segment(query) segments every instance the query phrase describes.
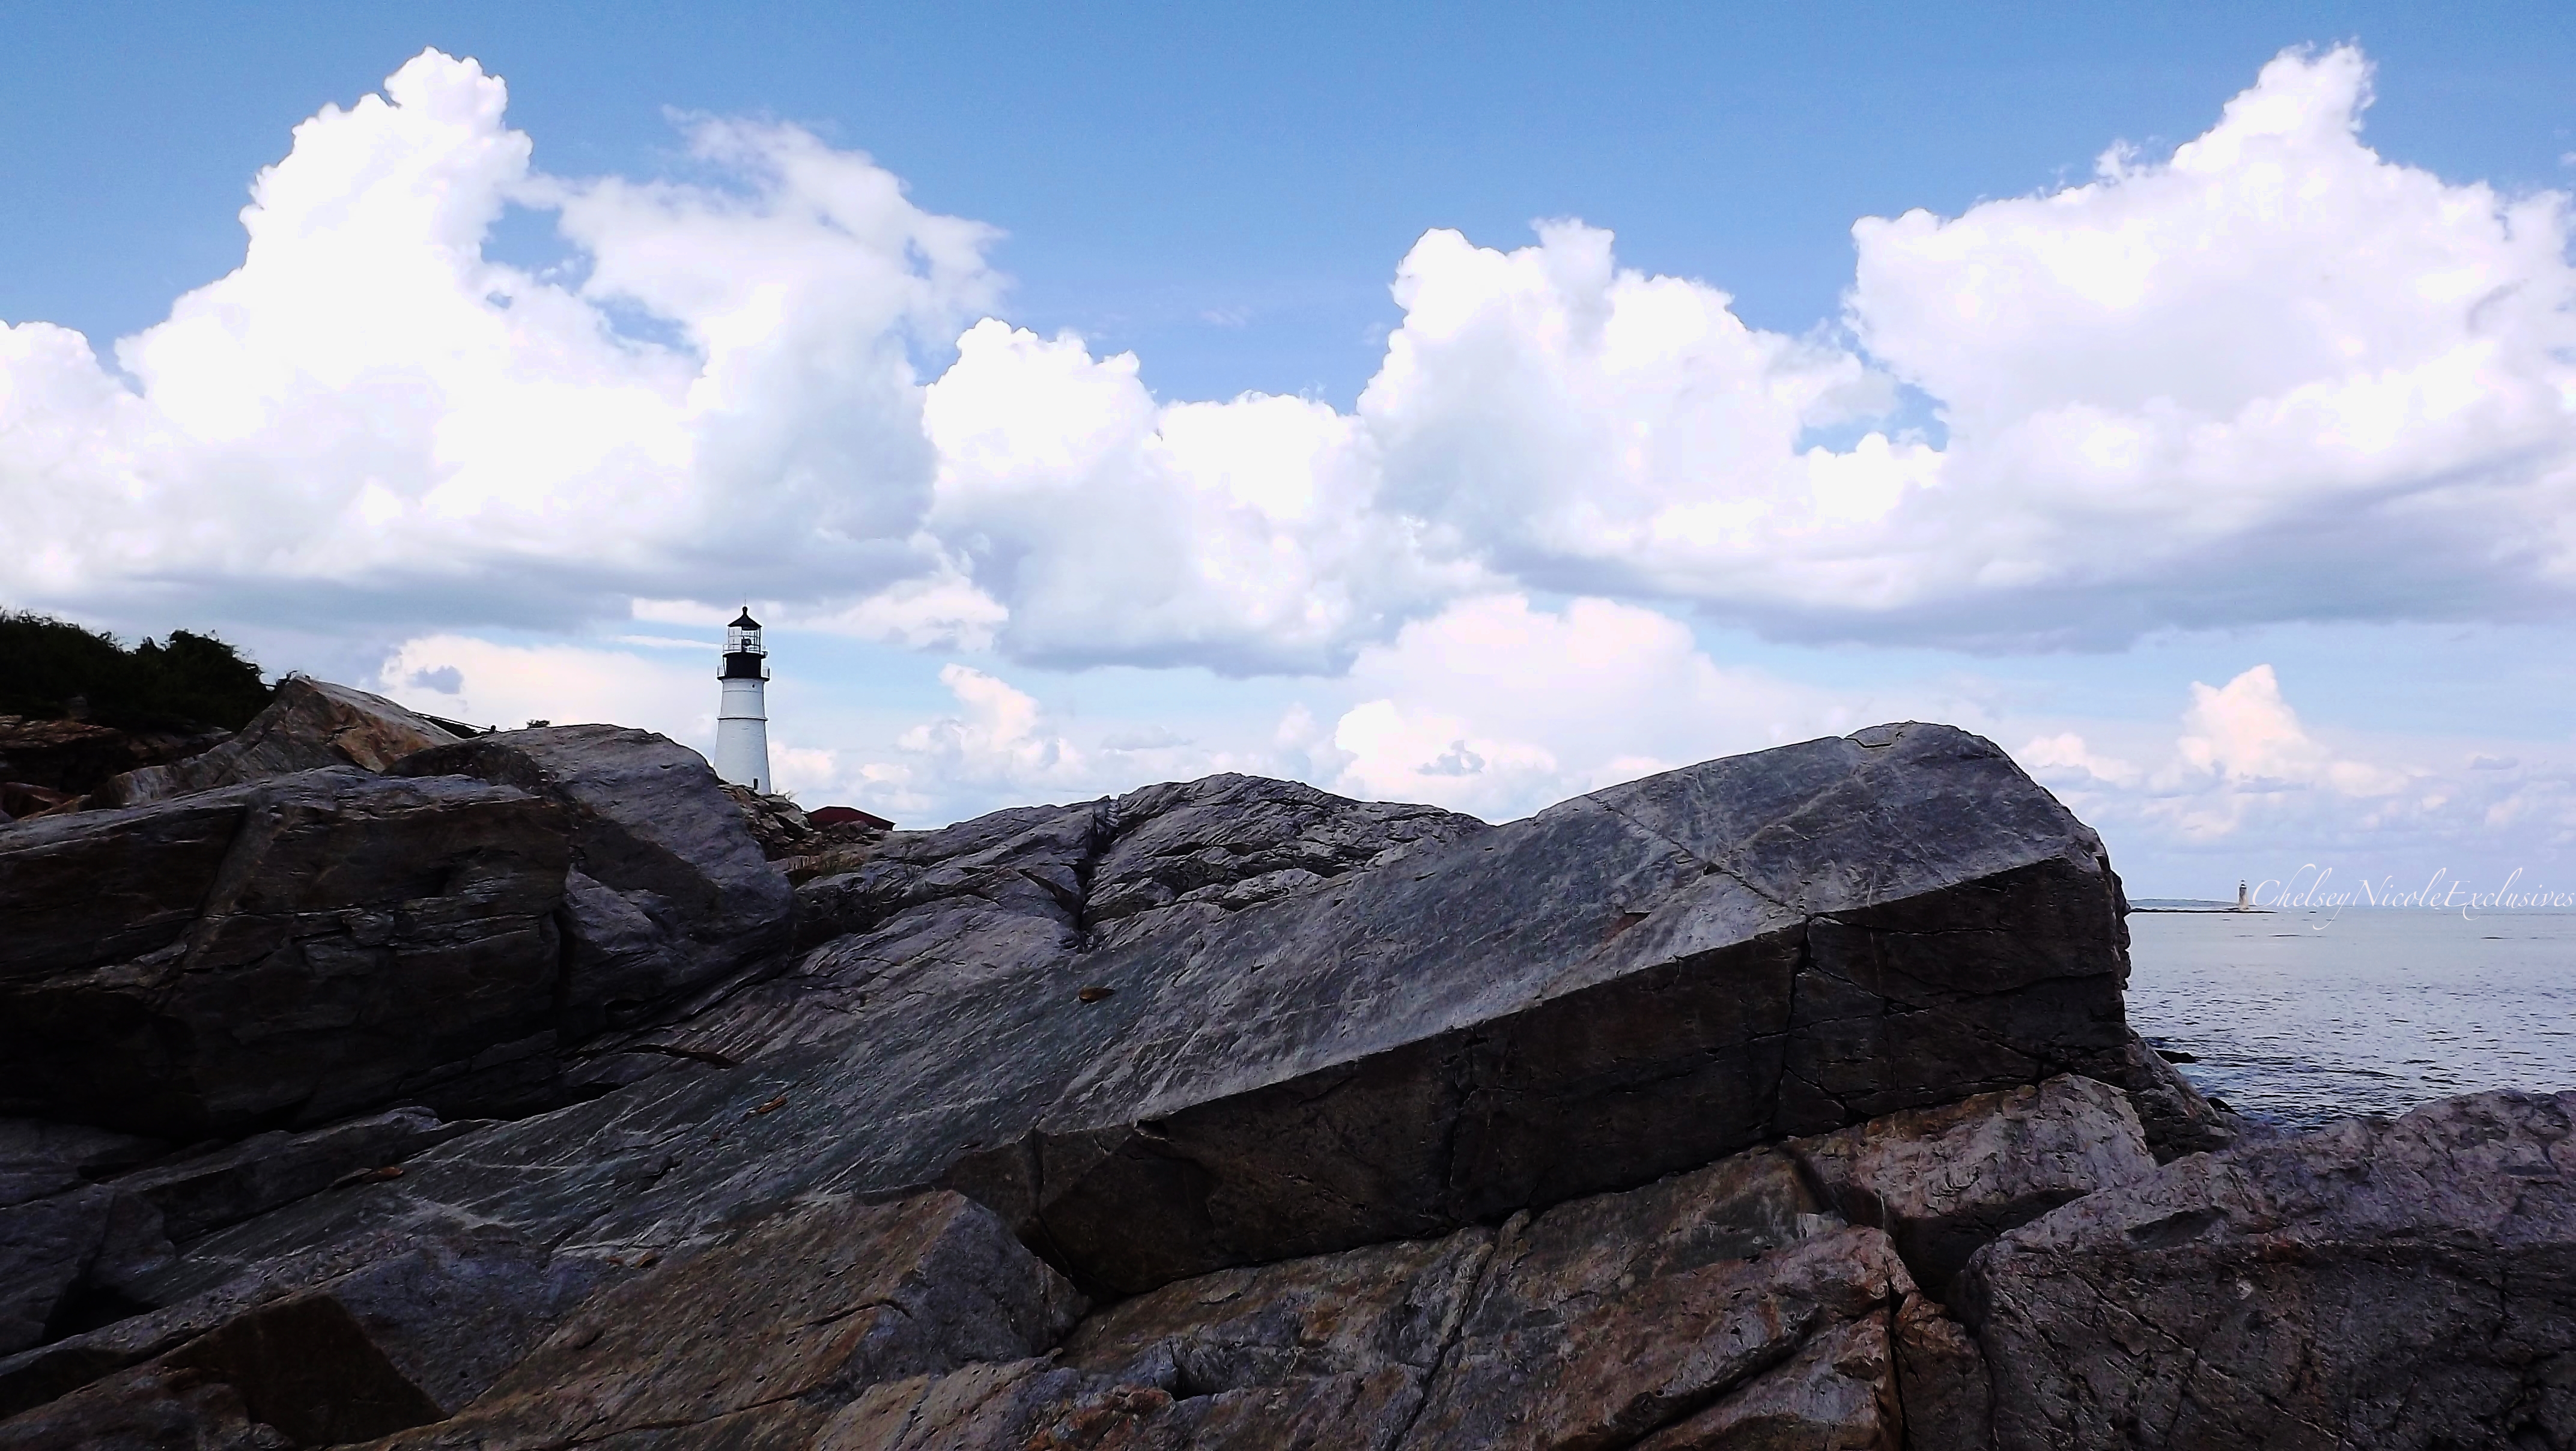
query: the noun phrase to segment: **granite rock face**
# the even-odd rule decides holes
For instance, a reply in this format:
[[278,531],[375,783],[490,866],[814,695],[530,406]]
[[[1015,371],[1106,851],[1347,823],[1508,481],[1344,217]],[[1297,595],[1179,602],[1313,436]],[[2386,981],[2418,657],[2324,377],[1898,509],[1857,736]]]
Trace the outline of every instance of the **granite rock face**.
[[[413,1236],[400,1252],[383,1255],[305,1289],[203,1310],[192,1334],[164,1322],[160,1337],[102,1344],[88,1367],[24,1355],[0,1364],[0,1394],[19,1401],[43,1391],[42,1377],[77,1381],[76,1387],[0,1424],[0,1448],[109,1444],[194,1446],[211,1431],[217,1444],[333,1446],[441,1419],[470,1403],[598,1285],[608,1270],[579,1260],[554,1259],[503,1231],[451,1228]],[[125,1369],[113,1368],[114,1348],[126,1349]]]
[[1918,1284],[1935,1299],[1947,1299],[1952,1279],[1976,1251],[2006,1231],[2075,1198],[2151,1174],[2156,1167],[2130,1103],[2119,1091],[2091,1079],[2066,1076],[2037,1085],[1971,1097],[1936,1109],[1910,1110],[1788,1146],[1845,1219],[1887,1230]]
[[2126,906],[2097,839],[1982,739],[1915,724],[1696,766],[1579,798],[1509,826],[1231,776],[875,838],[811,881],[784,805],[740,802],[670,741],[602,725],[512,732],[103,810],[0,826],[0,1113],[0,1229],[0,1445],[700,1448],[1681,1448],[2291,1444],[2316,1425],[2359,1445],[2568,1444],[2570,1101],[2491,1096],[2297,1139],[2261,1140],[2211,1107],[2125,1027]]
[[2262,1137],[2264,1130],[2212,1103],[2171,1063],[2132,1032],[2116,1068],[2096,1075],[2121,1084],[2138,1118],[2146,1143],[2159,1162],[2169,1162],[2185,1154],[2221,1150],[2250,1137]]
[[1409,1436],[1420,1447],[1623,1445],[1690,1421],[1821,1335],[1890,1310],[1913,1286],[1884,1235],[1844,1226],[1819,1205],[1786,1157],[1755,1152],[1630,1193],[1582,1200],[1506,1223],[1447,1362]]
[[379,773],[409,754],[457,739],[450,732],[382,697],[326,682],[291,676],[281,681],[270,704],[231,738],[200,753],[122,773],[99,787],[90,804],[103,807],[129,806],[303,771],[348,766]]
[[17,1351],[76,1329],[92,1314],[130,1307],[133,1281],[168,1261],[172,1248],[148,1204],[102,1185],[84,1186],[0,1209],[0,1354]]
[[[1911,726],[1722,761],[1581,798],[1509,827],[1474,829],[1438,816],[1368,855],[1380,863],[1233,909],[1208,897],[1087,921],[1102,875],[1170,890],[1206,833],[1176,831],[1131,872],[1096,808],[1030,808],[920,837],[898,833],[855,880],[836,883],[842,932],[780,975],[723,996],[625,1048],[680,1064],[608,1098],[425,1153],[395,1198],[613,1249],[662,1246],[815,1191],[875,1198],[940,1185],[982,1200],[1087,1289],[1126,1294],[1207,1270],[1417,1237],[1694,1167],[1751,1144],[2038,1080],[2118,1057],[2126,960],[2119,891],[2095,838],[1988,743],[1943,727]],[[225,1266],[362,1224],[294,1217],[212,1236],[198,1251]],[[1255,849],[1313,861],[1299,807]],[[446,749],[398,768],[437,769]]]
[[2352,1120],[2312,1133],[2184,1159],[2145,1179],[2075,1201],[2005,1236],[1970,1262],[1960,1301],[1992,1368],[1995,1445],[2004,1448],[2331,1446],[2335,1447],[2576,1446],[2576,1093],[2544,1096],[2499,1092],[2439,1102],[2392,1121]]
[[1988,1451],[1992,1443],[1992,1379],[1981,1349],[1972,1333],[1931,1302],[1918,1295],[1902,1301],[1892,1322],[1898,1390],[1908,1451]]
[[407,756],[392,769],[403,778],[466,776],[521,791],[559,807],[570,827],[572,868],[563,917],[566,942],[565,1033],[577,1037],[632,1018],[648,1006],[786,948],[792,932],[793,889],[762,853],[733,801],[698,754],[650,732],[590,724],[491,734]]
[[64,802],[77,802],[118,774],[185,759],[225,743],[232,733],[218,730],[199,733],[128,730],[87,721],[0,715],[0,787],[34,788],[44,799],[35,802],[13,790],[0,790],[0,810],[22,817]]
[[274,1123],[321,1122],[407,1094],[422,1102],[473,1102],[485,1054],[551,1028],[567,839],[549,804],[514,789],[449,778],[397,782],[345,767],[288,776],[132,808],[42,818],[0,835],[0,1113],[108,1126],[182,1141]]
[[180,1156],[114,1178],[115,1189],[140,1196],[159,1213],[163,1234],[181,1244],[268,1210],[397,1165],[421,1150],[485,1126],[484,1120],[445,1122],[426,1109],[413,1107],[354,1118],[300,1135],[270,1130],[213,1152]]
[[114,1286],[166,1257],[170,1249],[149,1207],[95,1182],[152,1157],[168,1147],[157,1141],[83,1126],[0,1120],[0,1357],[72,1331],[82,1317],[83,1301],[114,1293]]
[[1238,912],[1199,929],[1103,946],[1083,974],[1115,994],[1092,1012],[1119,1024],[1120,1043],[1085,1060],[1021,1140],[1018,1184],[993,1190],[1084,1275],[1129,1290],[1210,1266],[1428,1233],[1684,1169],[1748,1145],[2093,1065],[2119,1046],[2126,958],[2118,887],[2093,836],[1983,741],[1938,727],[1913,727],[1697,767],[1583,797],[1529,819],[1351,877],[1347,886]]
[[1081,1312],[1082,1299],[1060,1276],[1029,1254],[987,1211],[954,1194],[932,1194],[884,1206],[817,1203],[748,1228],[721,1246],[673,1258],[588,1304],[460,1416],[386,1442],[389,1448],[572,1447],[700,1425],[718,1429],[744,1415],[788,1415],[800,1424],[873,1384],[976,1362],[1017,1361],[1052,1346]]
[[982,1363],[873,1384],[841,1403],[772,1409],[727,1428],[748,1443],[826,1447],[1015,1451],[1027,1447],[1222,1447],[1253,1451],[1395,1451],[1399,1448],[1781,1445],[1896,1449],[1901,1421],[1887,1324],[1910,1287],[1882,1234],[1844,1227],[1816,1204],[1786,1157],[1758,1152],[1696,1174],[1429,1241],[1399,1242],[1186,1279],[1091,1314],[1046,1358]]
[[[419,1214],[456,1214],[611,1253],[672,1245],[817,1192],[880,1198],[941,1185],[980,1200],[1094,1294],[1127,1294],[1214,1269],[1425,1236],[1699,1166],[1743,1147],[2117,1060],[2125,950],[2119,890],[2094,837],[1986,742],[1945,727],[1894,727],[1652,777],[1497,828],[1419,809],[1363,809],[1284,782],[1218,781],[1086,807],[1032,807],[936,832],[896,832],[855,880],[827,881],[843,931],[776,976],[745,979],[595,1052],[646,1063],[649,1076],[604,1099],[427,1149],[382,1196],[321,1196],[191,1244],[177,1285],[193,1293],[278,1253]],[[404,759],[403,776],[524,758],[507,734]],[[1092,924],[1089,899],[1106,880],[1130,900],[1148,883],[1171,901]],[[1229,908],[1231,888],[1286,871],[1314,871],[1320,883]],[[1163,826],[1216,795],[1257,826],[1221,839],[1218,811]],[[1207,881],[1213,844],[1250,875]],[[536,731],[566,753],[600,736]]]

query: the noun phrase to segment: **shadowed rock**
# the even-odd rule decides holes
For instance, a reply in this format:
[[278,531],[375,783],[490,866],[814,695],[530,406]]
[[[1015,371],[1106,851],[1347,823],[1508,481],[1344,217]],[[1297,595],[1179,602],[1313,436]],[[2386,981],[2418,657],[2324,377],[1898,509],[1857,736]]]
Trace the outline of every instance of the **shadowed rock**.
[[1979,1254],[1961,1278],[1960,1308],[1977,1331],[1993,1376],[1996,1444],[2003,1448],[2330,1446],[2358,1448],[2576,1445],[2576,1097],[2494,1092],[2430,1104],[2394,1121],[2352,1120],[2309,1134],[2183,1159],[2140,1181],[2080,1199],[2007,1235]]
[[51,1196],[135,1167],[165,1154],[172,1146],[165,1142],[83,1125],[0,1119],[0,1208]]
[[[664,1245],[817,1190],[877,1197],[943,1184],[989,1203],[1056,1264],[1097,1288],[1131,1292],[1211,1269],[1417,1237],[1700,1165],[1750,1144],[2081,1070],[2118,1057],[2126,958],[2117,887],[2095,838],[1988,743],[1940,726],[1906,726],[1720,761],[1573,800],[1526,821],[1431,841],[1253,906],[1178,901],[1086,927],[1082,904],[1117,845],[1094,808],[1030,808],[886,846],[842,891],[855,931],[627,1046],[708,1063],[418,1157],[394,1197],[606,1248]],[[278,1248],[366,1227],[326,1204],[213,1235],[190,1251],[208,1285]]]
[[273,701],[229,740],[187,758],[128,771],[103,784],[92,797],[94,807],[130,806],[304,771],[352,766],[379,773],[413,752],[457,740],[453,734],[387,699],[337,684],[291,676],[279,682]]
[[1985,1359],[1973,1335],[1933,1303],[1917,1295],[1902,1302],[1892,1324],[1898,1387],[1908,1451],[1989,1451],[1992,1435],[1991,1386]]
[[1977,1249],[2012,1228],[2081,1195],[2146,1176],[2156,1168],[2129,1103],[2119,1091],[2090,1079],[2070,1076],[1930,1109],[1912,1110],[1786,1146],[1818,1180],[1835,1209],[1847,1219],[1887,1230],[1918,1284],[1936,1299],[1947,1299],[1952,1279]]
[[1897,1397],[1886,1312],[1883,1308],[1811,1335],[1786,1362],[1727,1395],[1706,1410],[1635,1443],[1636,1451],[1732,1451],[1761,1447],[1795,1448],[1799,1451],[1898,1451],[1905,1422]]
[[1867,1422],[1895,1393],[1887,1355],[1887,1310],[1906,1285],[1881,1235],[1843,1229],[1816,1205],[1788,1158],[1759,1151],[1669,1181],[1434,1240],[1388,1244],[1185,1279],[1096,1313],[1078,1325],[1052,1360],[981,1366],[879,1386],[801,1429],[818,1447],[998,1451],[1034,1446],[1223,1447],[1252,1451],[1615,1446],[1693,1419],[1712,1404],[1745,1393],[1749,1410],[1728,1425],[1791,1430],[1786,1446],[1817,1425]]
[[[367,1284],[427,1287],[411,1320],[432,1330],[441,1305],[457,1317],[459,1334],[479,1335],[478,1317],[495,1304],[514,1315],[536,1311],[535,1325],[568,1308],[581,1290],[615,1267],[607,1261],[568,1257],[553,1262],[505,1229],[414,1218],[394,1227],[268,1258],[213,1288],[177,1298],[167,1293],[167,1276],[147,1272],[134,1277],[130,1289],[156,1307],[0,1359],[0,1417],[12,1416],[129,1368],[153,1362],[223,1328],[297,1296],[343,1287],[368,1300]],[[494,1374],[532,1342],[532,1336],[514,1330],[489,1353],[473,1351],[458,1362]],[[382,1190],[369,1184],[331,1191],[362,1196]],[[476,1281],[498,1270],[501,1282],[477,1288]],[[477,1297],[495,1289],[508,1292],[497,1303]]]
[[1457,1333],[1471,1293],[1492,1249],[1493,1233],[1475,1228],[1435,1241],[1409,1241],[1196,1277],[1123,1302],[1084,1321],[1065,1343],[1061,1363],[1118,1383],[1150,1386],[1185,1397],[1400,1367],[1416,1387],[1426,1382]]
[[180,1140],[281,1121],[321,1122],[404,1095],[423,1102],[471,1103],[487,1095],[493,1048],[551,1030],[566,846],[553,806],[513,789],[459,779],[389,780],[343,766],[131,808],[43,818],[0,832],[0,1113],[100,1124]]
[[159,1163],[115,1179],[115,1188],[141,1196],[159,1211],[165,1234],[180,1243],[330,1187],[350,1176],[397,1165],[421,1150],[483,1126],[480,1121],[443,1122],[427,1109],[407,1108],[354,1119],[300,1135],[271,1130],[216,1151]]
[[955,1195],[933,1194],[890,1205],[817,1204],[750,1228],[722,1246],[675,1259],[594,1300],[461,1416],[386,1443],[409,1450],[506,1444],[531,1450],[607,1441],[624,1434],[710,1423],[784,1402],[839,1403],[871,1384],[978,1361],[1014,1361],[1051,1346],[1081,1311],[1081,1299],[1063,1279],[1027,1253],[988,1212]]
[[1504,1225],[1464,1321],[1407,1444],[1418,1447],[1620,1445],[1676,1424],[1790,1355],[1810,1336],[1872,1313],[1913,1288],[1882,1234],[1845,1228],[1818,1202],[1786,1156],[1757,1151],[1634,1191],[1579,1200]]
[[2122,1051],[2118,1068],[2094,1075],[2123,1086],[2138,1117],[2146,1143],[2160,1164],[2188,1154],[2222,1149],[2269,1131],[2211,1103],[2174,1065],[2132,1032]]
[[563,1006],[567,1036],[580,1036],[628,1018],[648,1005],[786,948],[792,932],[793,891],[781,873],[767,862],[731,799],[700,755],[648,731],[586,724],[491,734],[409,756],[393,769],[404,777],[465,776],[515,788],[561,807],[572,837],[565,915],[567,979]]
[[172,1249],[152,1208],[134,1196],[102,1185],[88,1185],[0,1209],[0,1355],[88,1327],[81,1322],[131,1309],[136,1280],[167,1263]]
[[157,1365],[132,1371],[24,1415],[0,1423],[0,1451],[63,1451],[74,1446],[86,1451],[285,1451],[297,1444],[280,1431],[253,1418],[236,1388],[217,1374],[193,1366]]
[[39,802],[10,791],[0,805],[13,815],[24,816],[66,801],[77,802],[118,774],[189,758],[226,742],[232,733],[218,730],[200,732],[128,730],[87,721],[0,715],[0,785],[37,788],[46,798]]
[[[0,1425],[0,1446],[115,1444],[194,1446],[194,1439],[152,1440],[156,1428],[204,1425],[245,1445],[334,1445],[432,1422],[459,1410],[530,1349],[601,1278],[601,1267],[576,1260],[553,1259],[505,1232],[487,1229],[444,1229],[414,1236],[405,1248],[304,1289],[201,1309],[199,1322],[182,1330],[164,1325],[161,1339],[176,1346],[126,1370],[98,1364],[78,1388]],[[50,1367],[29,1356],[0,1364],[18,1375],[74,1375],[84,1368],[57,1355]],[[122,1346],[133,1351],[141,1338],[128,1334]],[[113,1356],[111,1340],[93,1354]]]

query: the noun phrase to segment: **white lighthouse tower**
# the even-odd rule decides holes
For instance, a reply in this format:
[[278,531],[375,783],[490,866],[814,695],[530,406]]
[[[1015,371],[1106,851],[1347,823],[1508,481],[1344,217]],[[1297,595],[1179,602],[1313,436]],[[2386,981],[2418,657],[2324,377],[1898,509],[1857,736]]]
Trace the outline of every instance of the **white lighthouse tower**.
[[745,608],[727,629],[714,766],[719,778],[765,794],[773,791],[766,734],[765,685],[768,675],[760,625]]

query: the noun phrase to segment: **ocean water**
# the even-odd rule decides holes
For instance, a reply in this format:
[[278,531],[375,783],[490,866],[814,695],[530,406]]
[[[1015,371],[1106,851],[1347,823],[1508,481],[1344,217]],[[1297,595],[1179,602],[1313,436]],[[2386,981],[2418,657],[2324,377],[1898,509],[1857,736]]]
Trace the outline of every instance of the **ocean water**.
[[2127,1003],[2131,1025],[2151,1044],[2196,1058],[2180,1067],[2198,1086],[2250,1116],[2295,1128],[2355,1113],[2394,1115],[2432,1099],[2494,1087],[2576,1090],[2576,912],[2459,913],[2385,908],[2273,913],[2135,913],[2130,916],[2133,968]]

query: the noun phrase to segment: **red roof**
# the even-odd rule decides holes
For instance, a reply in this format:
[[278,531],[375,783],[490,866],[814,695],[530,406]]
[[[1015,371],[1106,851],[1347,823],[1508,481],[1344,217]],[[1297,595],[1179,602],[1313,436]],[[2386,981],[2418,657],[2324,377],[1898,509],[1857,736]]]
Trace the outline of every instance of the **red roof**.
[[825,827],[849,824],[861,824],[880,829],[891,829],[894,824],[889,820],[858,808],[843,806],[826,806],[806,812],[807,821],[814,826]]

